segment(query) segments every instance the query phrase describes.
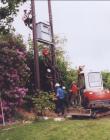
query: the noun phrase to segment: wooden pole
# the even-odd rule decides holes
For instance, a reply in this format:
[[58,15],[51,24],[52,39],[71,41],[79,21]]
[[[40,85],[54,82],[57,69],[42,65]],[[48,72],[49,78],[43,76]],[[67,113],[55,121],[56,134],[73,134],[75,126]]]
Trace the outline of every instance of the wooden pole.
[[55,42],[54,37],[53,24],[52,11],[51,4],[51,0],[48,0],[48,7],[49,21],[51,29],[52,43],[51,48],[52,60],[53,74],[53,84],[55,87],[56,79],[56,67],[55,69],[56,64],[55,53]]
[[36,21],[35,10],[35,0],[31,0],[31,4],[32,14],[32,21],[33,35],[33,41],[34,55],[34,68],[35,82],[35,86],[36,90],[39,90],[40,88],[40,80],[39,65],[38,52],[37,37]]

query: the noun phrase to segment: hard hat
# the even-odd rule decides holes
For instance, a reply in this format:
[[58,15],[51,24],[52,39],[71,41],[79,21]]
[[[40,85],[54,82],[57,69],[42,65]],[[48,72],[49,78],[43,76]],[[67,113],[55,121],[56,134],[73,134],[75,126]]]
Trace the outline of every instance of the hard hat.
[[61,84],[57,83],[56,82],[55,87],[59,87],[60,85]]
[[48,72],[50,73],[51,71],[52,70],[48,68],[47,71]]
[[78,74],[84,74],[84,71],[82,71]]
[[65,85],[64,87],[63,85],[62,89],[66,89]]

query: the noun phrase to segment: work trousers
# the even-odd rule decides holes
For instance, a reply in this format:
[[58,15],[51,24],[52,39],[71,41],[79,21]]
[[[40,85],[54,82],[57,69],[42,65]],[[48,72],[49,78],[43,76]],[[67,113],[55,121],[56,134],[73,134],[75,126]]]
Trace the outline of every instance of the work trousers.
[[75,106],[79,104],[79,97],[77,93],[73,93],[71,94],[71,98],[70,102],[73,107],[75,104]]
[[56,106],[56,110],[59,115],[61,112],[62,116],[64,114],[65,106],[64,99],[57,99]]

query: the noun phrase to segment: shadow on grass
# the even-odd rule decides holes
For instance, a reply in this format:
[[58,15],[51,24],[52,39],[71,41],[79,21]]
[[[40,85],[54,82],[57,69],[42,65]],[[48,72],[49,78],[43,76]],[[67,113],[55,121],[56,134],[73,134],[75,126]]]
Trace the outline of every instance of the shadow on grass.
[[92,120],[94,119],[88,116],[73,116],[69,119],[72,120]]

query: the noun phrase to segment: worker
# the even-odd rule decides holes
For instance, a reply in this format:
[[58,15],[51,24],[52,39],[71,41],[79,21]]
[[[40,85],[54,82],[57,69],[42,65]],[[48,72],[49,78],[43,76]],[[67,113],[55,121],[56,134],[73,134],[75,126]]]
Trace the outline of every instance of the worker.
[[32,31],[32,13],[31,9],[28,13],[27,10],[24,10],[24,14],[23,18],[22,18],[26,26],[28,26]]
[[47,68],[46,71],[45,77],[46,77],[48,85],[48,89],[51,91],[54,91],[53,81],[52,76],[52,72],[51,68]]
[[84,71],[83,70],[84,66],[80,67],[79,66],[78,75],[78,79],[79,93],[79,105],[82,105],[83,101],[83,94],[85,87],[85,82],[84,75]]
[[73,107],[74,106],[78,105],[78,89],[77,85],[73,80],[70,91],[70,97],[71,95],[70,99],[70,103]]
[[64,94],[64,102],[65,108],[68,112],[69,104],[69,93],[67,91],[65,86],[62,86],[62,87]]
[[56,96],[57,100],[56,105],[56,110],[59,116],[60,115],[64,115],[64,109],[65,111],[64,102],[64,92],[62,88],[61,88],[59,83],[57,83],[55,84],[56,92]]

